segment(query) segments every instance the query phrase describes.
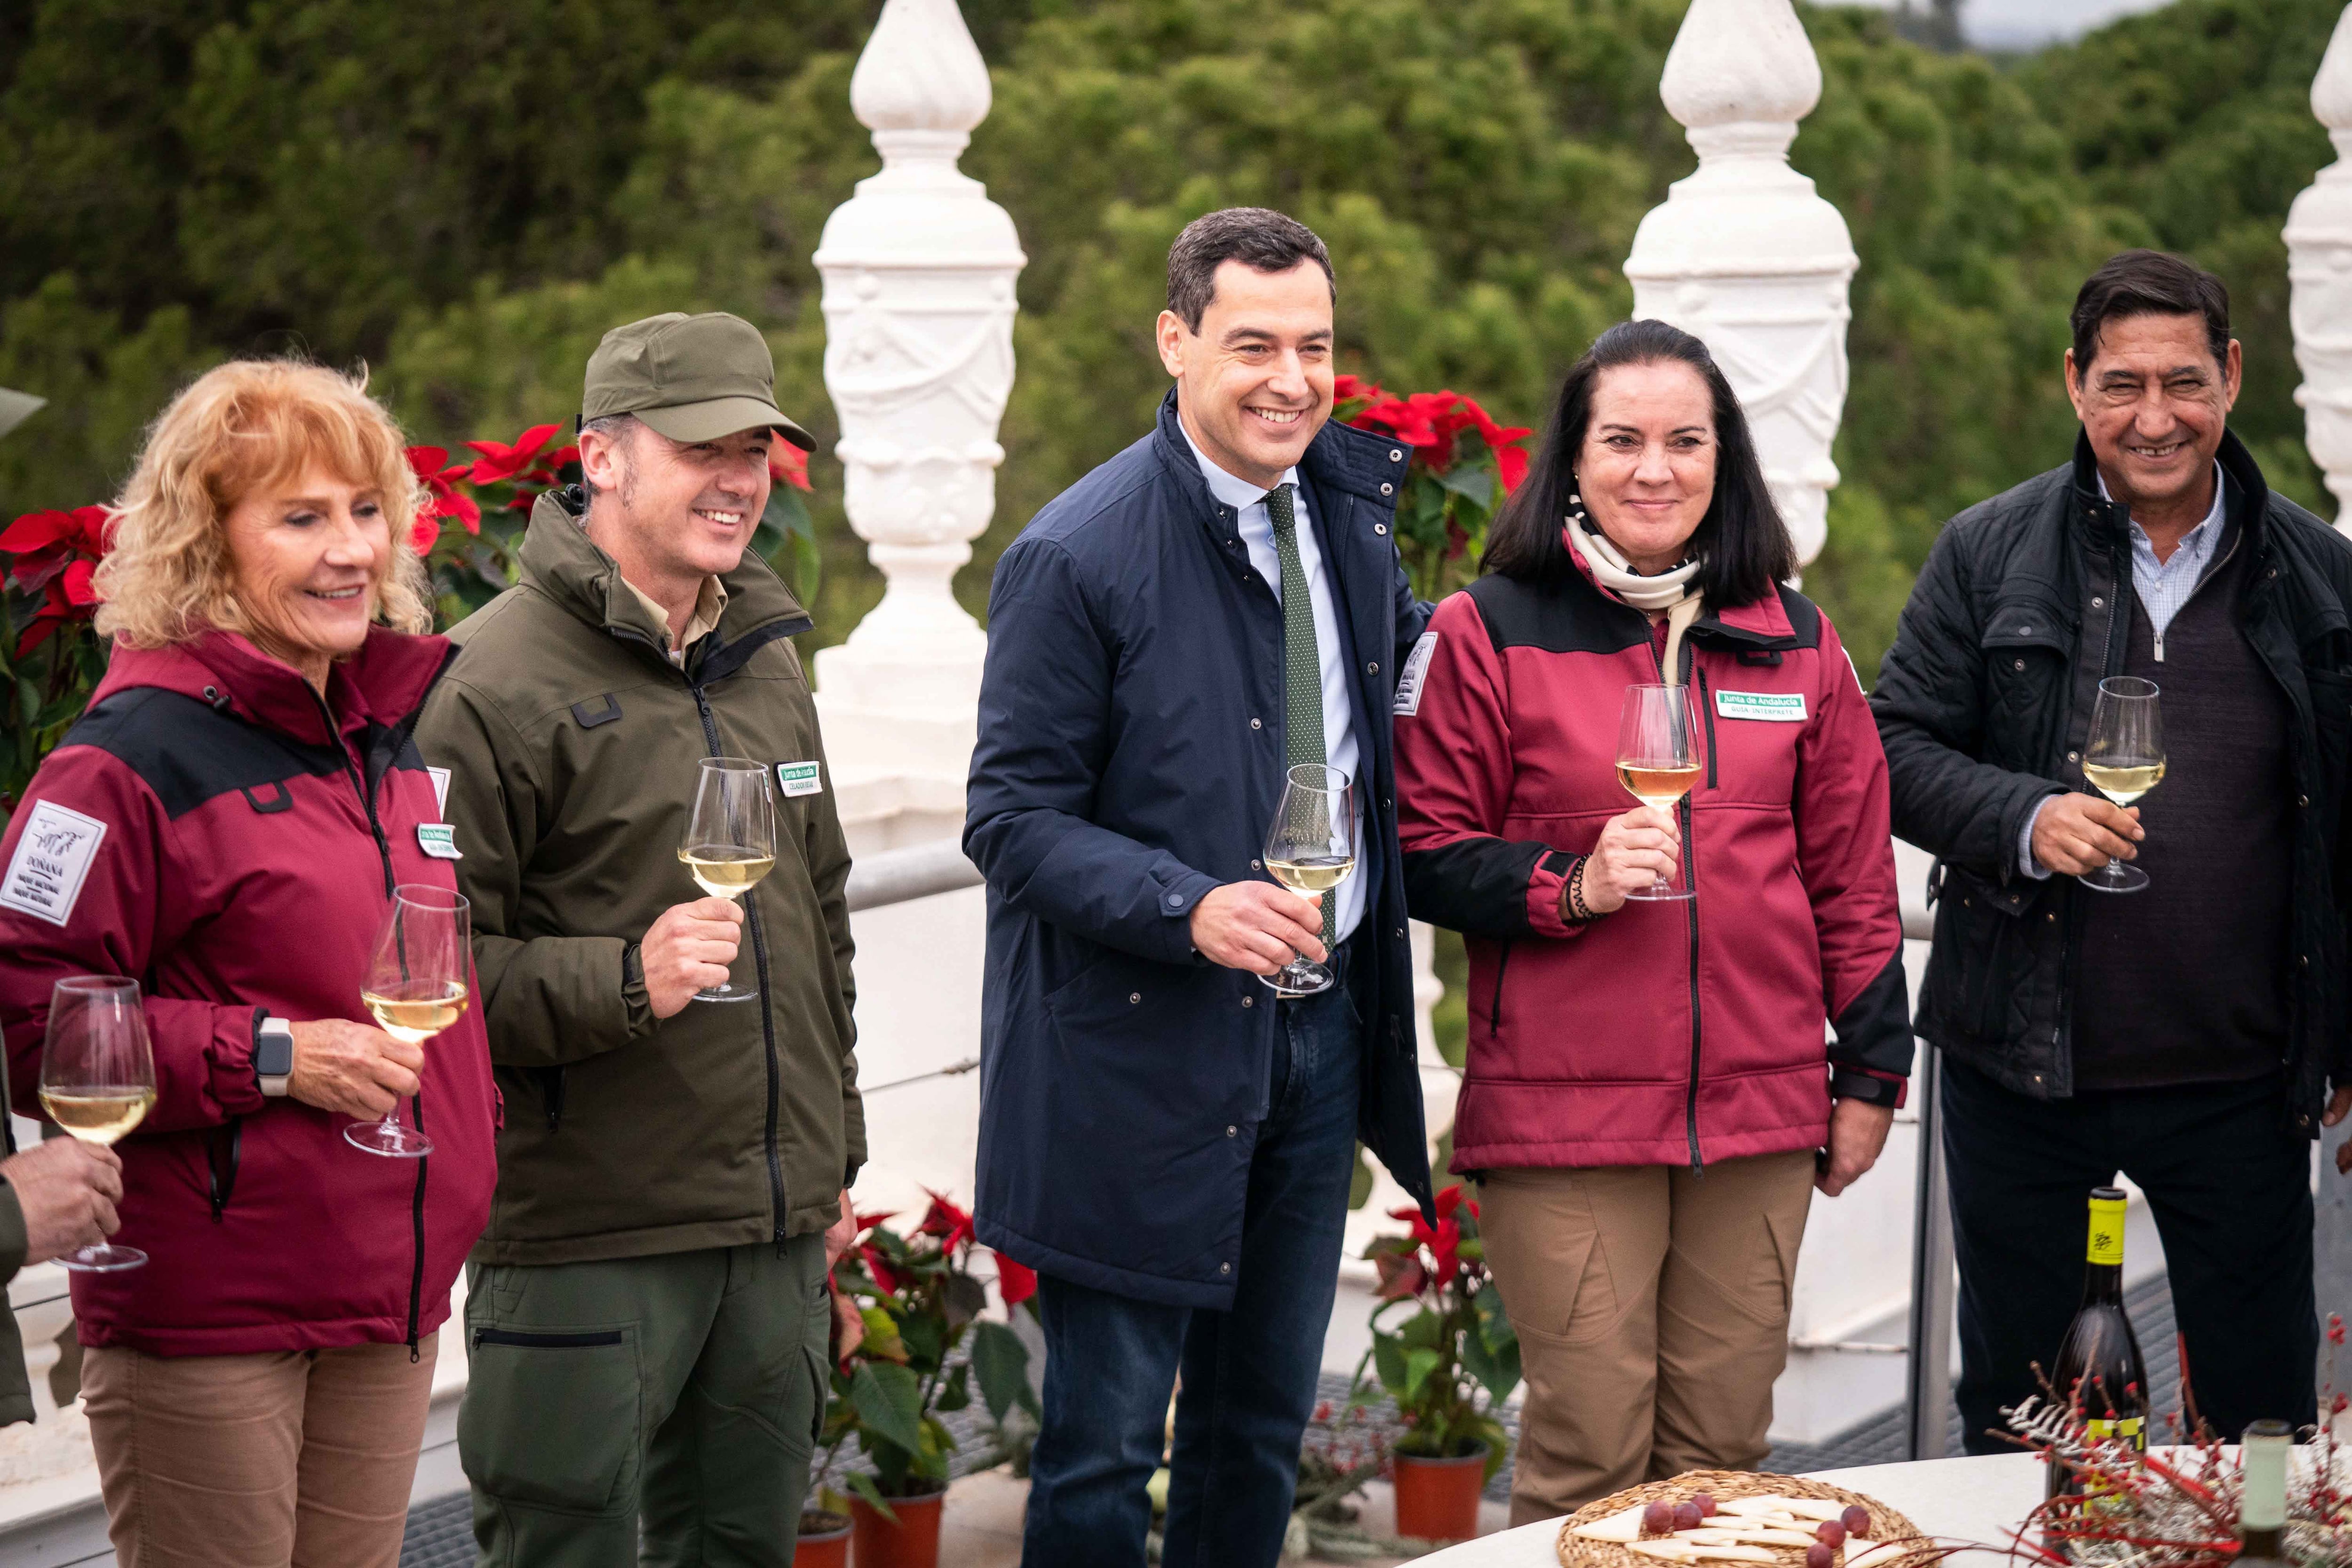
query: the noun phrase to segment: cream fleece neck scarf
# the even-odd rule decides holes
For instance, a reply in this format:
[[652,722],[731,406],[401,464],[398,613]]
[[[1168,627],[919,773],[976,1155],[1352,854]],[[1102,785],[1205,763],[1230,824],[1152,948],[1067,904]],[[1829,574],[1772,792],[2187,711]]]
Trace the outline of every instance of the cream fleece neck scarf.
[[1685,631],[1704,611],[1701,593],[1691,585],[1700,565],[1695,558],[1667,572],[1649,576],[1634,572],[1624,556],[1599,531],[1587,531],[1575,515],[1565,520],[1569,541],[1585,559],[1597,583],[1636,609],[1666,612],[1668,633],[1663,661],[1665,683],[1679,685],[1679,648]]

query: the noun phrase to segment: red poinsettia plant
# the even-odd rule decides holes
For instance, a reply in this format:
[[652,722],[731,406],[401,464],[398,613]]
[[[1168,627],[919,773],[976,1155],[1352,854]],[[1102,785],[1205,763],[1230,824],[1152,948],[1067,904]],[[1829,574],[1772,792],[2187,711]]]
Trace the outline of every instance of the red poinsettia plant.
[[1394,396],[1365,378],[1344,374],[1335,377],[1335,418],[1392,439],[1411,451],[1411,461],[1398,500],[1394,534],[1418,595],[1433,601],[1472,580],[1488,525],[1504,500],[1523,480],[1529,458],[1523,444],[1530,429],[1500,426],[1476,401],[1449,390]]
[[[1028,1372],[1028,1350],[1008,1323],[987,1318],[987,1283],[972,1268],[979,1247],[971,1214],[935,1192],[919,1224],[904,1235],[888,1227],[889,1213],[856,1215],[856,1239],[833,1271],[835,1364],[823,1438],[824,1461],[818,1473],[832,1473],[838,1451],[854,1436],[867,1467],[835,1475],[832,1480],[887,1514],[890,1500],[926,1496],[945,1488],[957,1441],[939,1416],[969,1407],[975,1384],[1003,1441],[1012,1441],[1006,1425],[1016,1407],[1037,1420],[1040,1405]],[[992,1253],[998,1295],[1008,1316],[1035,1295],[1034,1272],[1000,1253]]]
[[1356,1370],[1350,1406],[1361,1406],[1375,1392],[1364,1375],[1368,1366],[1395,1404],[1407,1430],[1393,1447],[1397,1453],[1440,1458],[1463,1458],[1486,1445],[1486,1474],[1491,1479],[1504,1460],[1507,1436],[1496,1415],[1521,1378],[1519,1344],[1485,1262],[1478,1229],[1479,1205],[1455,1183],[1434,1195],[1434,1226],[1412,1205],[1391,1210],[1391,1217],[1410,1222],[1408,1234],[1374,1238],[1363,1255],[1375,1265],[1381,1283],[1371,1318],[1372,1343]]
[[0,730],[0,827],[42,759],[78,718],[105,668],[106,654],[90,624],[98,604],[92,575],[109,549],[107,508],[88,505],[71,510],[24,513],[0,531],[0,712],[7,716]]

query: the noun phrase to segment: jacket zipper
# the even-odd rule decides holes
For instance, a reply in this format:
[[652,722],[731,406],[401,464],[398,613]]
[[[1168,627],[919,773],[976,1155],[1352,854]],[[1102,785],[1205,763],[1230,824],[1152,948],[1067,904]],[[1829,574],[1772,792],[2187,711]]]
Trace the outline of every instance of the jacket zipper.
[[[406,1322],[406,1342],[412,1363],[421,1361],[420,1336],[421,1300],[425,1265],[425,1215],[429,1154],[417,1156],[417,1173],[412,1198],[413,1268]],[[383,865],[386,899],[394,898],[396,879],[389,845],[368,786],[335,722],[332,712],[320,694],[308,685],[326,722],[331,742],[335,745],[359,797]],[[424,1133],[421,1075],[419,1090],[412,1099],[412,1111],[418,1133]],[[404,725],[395,731],[395,751],[410,727]]]
[[[2207,584],[2225,567],[2240,547],[2241,538],[2232,537],[2229,550],[2217,561],[2210,563],[2192,586],[2189,594],[2174,612],[2174,618],[2188,609]],[[2164,662],[2164,631],[2156,628],[2151,621],[2154,662]]]
[[1515,943],[1514,940],[1506,939],[1498,958],[1495,984],[1490,1005],[1490,1035],[1499,1031],[1504,979]]
[[[753,897],[747,894],[743,901],[754,951],[755,969],[761,994],[758,1001],[762,1027],[767,1088],[764,1143],[773,1208],[773,1237],[781,1256],[787,1241],[787,1198],[777,1145],[778,1102],[780,1092],[780,1071],[770,1000],[770,979],[762,927]],[[701,683],[688,679],[711,757],[723,755],[714,717]]]
[[[1688,1087],[1686,1092],[1686,1136],[1693,1174],[1703,1174],[1704,1165],[1696,1121],[1701,1068],[1701,1006],[1699,975],[1699,927],[1696,881],[1695,815],[1687,794],[1676,807],[1682,828],[1684,874],[1686,889],[1693,896],[1685,900],[1688,940],[1688,991],[1691,1016]],[[1662,654],[1654,642],[1650,649],[1662,679],[1665,678]],[[1685,639],[1684,647],[1690,666],[1696,670],[1696,653]],[[1712,776],[1714,756],[1710,721],[1708,766]]]

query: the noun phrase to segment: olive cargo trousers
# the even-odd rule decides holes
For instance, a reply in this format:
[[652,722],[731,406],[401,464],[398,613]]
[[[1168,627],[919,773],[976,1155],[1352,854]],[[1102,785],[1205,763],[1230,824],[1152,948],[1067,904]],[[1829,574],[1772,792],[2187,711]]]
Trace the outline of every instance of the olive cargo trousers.
[[1712,1162],[1703,1172],[1662,1166],[1488,1171],[1479,1189],[1484,1251],[1519,1339],[1527,1389],[1512,1494],[1513,1526],[1560,1515],[1627,1487],[1698,1468],[1752,1469],[1766,1458],[1773,1383],[1785,1365],[1790,1294],[1815,1173],[1811,1150]]
[[459,1454],[471,1487],[478,1564],[494,1568],[779,1568],[793,1559],[814,1441],[825,1407],[830,1306],[821,1233],[786,1242],[549,1266],[470,1265],[466,1330],[471,1370],[458,1424]]

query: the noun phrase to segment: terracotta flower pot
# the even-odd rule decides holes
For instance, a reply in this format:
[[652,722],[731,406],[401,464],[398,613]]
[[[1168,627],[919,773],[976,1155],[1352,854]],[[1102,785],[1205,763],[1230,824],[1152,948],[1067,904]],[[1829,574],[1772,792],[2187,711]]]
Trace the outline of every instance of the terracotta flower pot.
[[802,1513],[793,1568],[848,1568],[852,1523],[850,1517],[828,1511],[812,1510]]
[[1457,1458],[1435,1458],[1402,1453],[1392,1456],[1396,1531],[1400,1536],[1429,1541],[1462,1541],[1476,1536],[1479,1502],[1484,1485],[1486,1447],[1482,1442],[1468,1455]]
[[941,1511],[945,1489],[927,1496],[887,1500],[897,1518],[895,1524],[861,1498],[851,1498],[856,1568],[938,1568]]

